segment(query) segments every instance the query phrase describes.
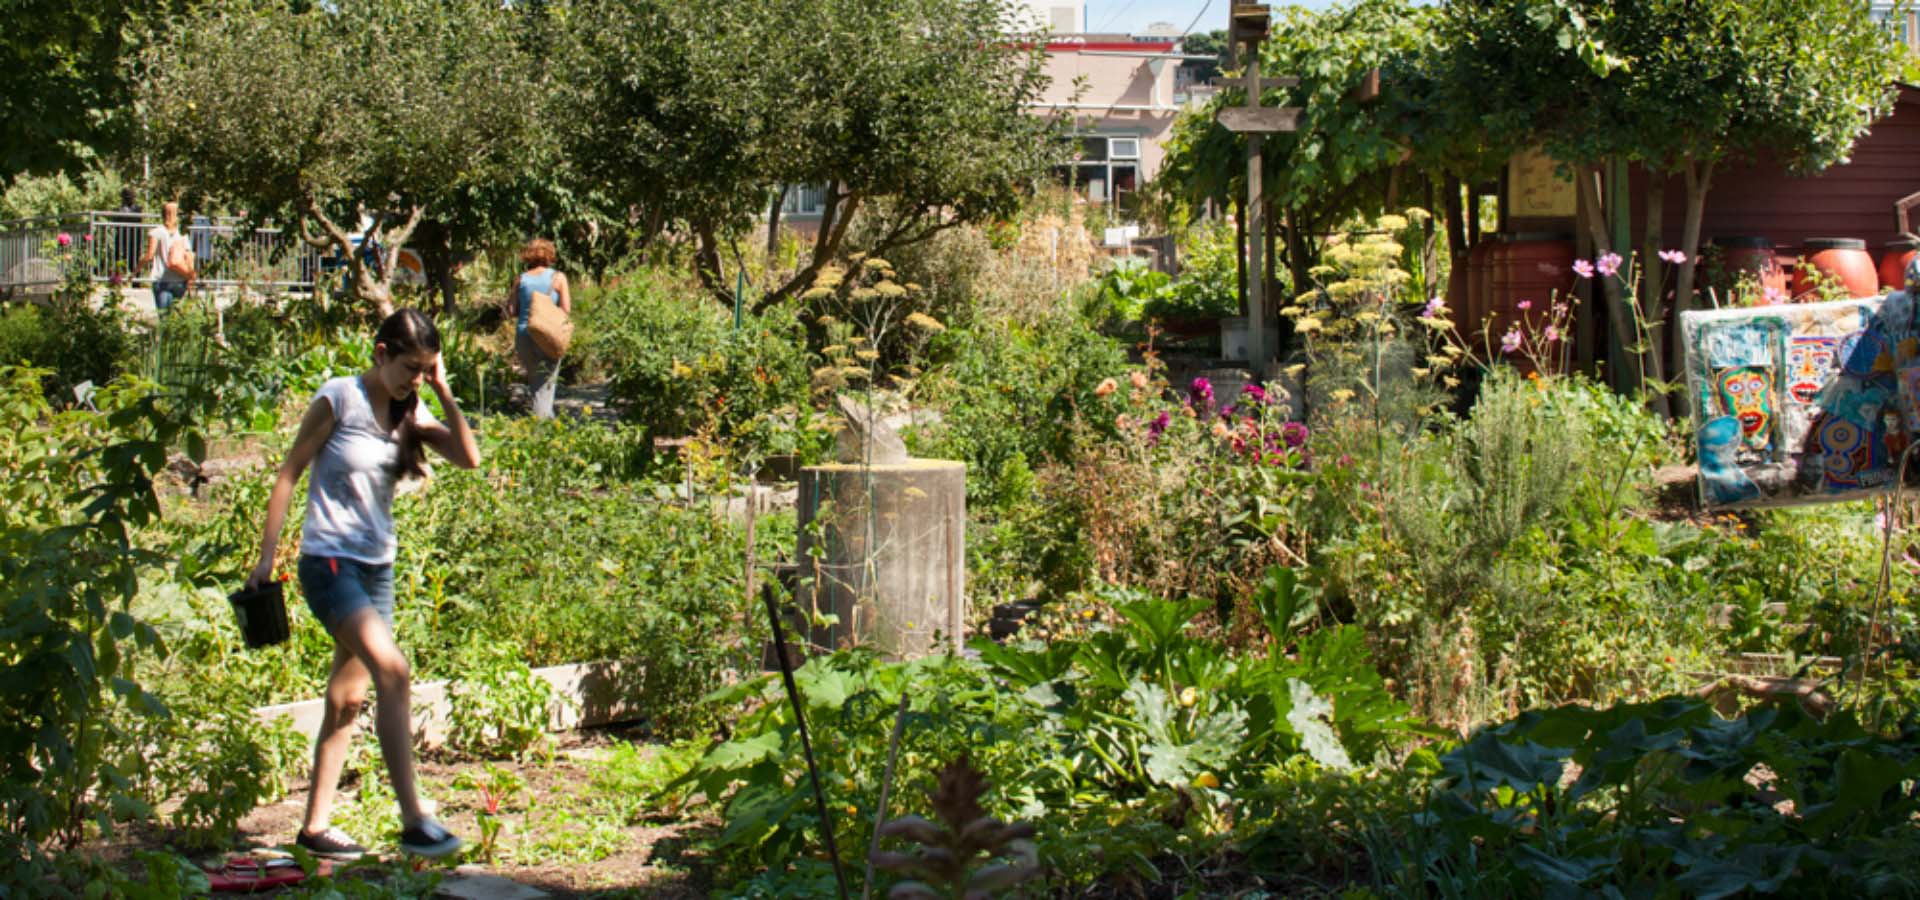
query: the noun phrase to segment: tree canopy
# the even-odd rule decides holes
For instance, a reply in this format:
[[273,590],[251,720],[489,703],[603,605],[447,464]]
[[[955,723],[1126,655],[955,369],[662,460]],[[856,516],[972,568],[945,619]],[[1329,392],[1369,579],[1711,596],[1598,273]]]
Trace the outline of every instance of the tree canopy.
[[[1544,146],[1552,156],[1575,167],[1588,231],[1601,251],[1612,249],[1592,172],[1606,161],[1625,161],[1684,180],[1689,202],[1678,249],[1685,253],[1674,294],[1678,310],[1690,306],[1705,201],[1717,166],[1765,152],[1794,172],[1814,172],[1843,161],[1874,121],[1890,111],[1891,77],[1901,50],[1855,0],[1749,0],[1737,4],[1658,0],[1622,5],[1598,0],[1480,0],[1447,5],[1441,31],[1457,103],[1472,109],[1480,132]],[[1664,272],[1657,255],[1643,254],[1643,302],[1654,322],[1663,321]],[[1654,178],[1641,212],[1649,214],[1649,242],[1660,243],[1659,213],[1665,178]],[[1608,303],[1616,333],[1632,333],[1618,296]],[[1664,362],[1653,353],[1647,366],[1658,378]]]
[[[311,241],[339,250],[350,258],[356,295],[386,308],[396,253],[429,210],[455,207],[466,197],[514,184],[540,155],[553,130],[540,122],[539,75],[519,39],[517,12],[486,0],[355,0],[298,10],[264,0],[217,0],[175,19],[139,59],[138,91],[154,166],[172,183],[243,203],[256,214],[319,227]],[[350,251],[352,232],[364,215],[386,256],[370,264]]]
[[560,96],[578,174],[650,225],[647,231],[682,230],[699,242],[701,274],[717,289],[725,289],[723,246],[744,231],[782,185],[824,186],[827,208],[811,259],[767,291],[769,302],[810,284],[818,269],[842,251],[852,218],[863,210],[888,219],[872,251],[921,240],[943,228],[1011,213],[1029,187],[1066,152],[1050,121],[1030,114],[1045,85],[1041,48],[1008,42],[1004,0],[752,0],[714,5],[658,0],[582,0],[569,10],[570,59]]
[[123,62],[145,42],[150,25],[187,6],[189,0],[0,0],[0,20],[8,23],[0,32],[0,122],[5,122],[5,140],[0,142],[0,185],[22,173],[78,172],[89,160],[126,150],[135,126],[131,111],[131,86]]

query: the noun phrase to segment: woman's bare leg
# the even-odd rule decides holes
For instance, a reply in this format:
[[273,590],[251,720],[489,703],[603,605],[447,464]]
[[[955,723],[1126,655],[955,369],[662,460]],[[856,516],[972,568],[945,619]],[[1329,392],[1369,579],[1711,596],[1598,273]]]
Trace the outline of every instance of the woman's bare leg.
[[368,607],[351,615],[336,628],[334,635],[337,645],[344,647],[371,676],[376,692],[376,733],[401,813],[403,826],[411,825],[424,819],[417,788],[412,750],[412,720],[410,706],[410,665],[395,642],[389,627],[376,611]]
[[323,719],[316,742],[310,789],[306,807],[303,830],[310,834],[319,833],[327,828],[345,758],[357,728],[357,718],[365,703],[371,679],[369,669],[344,647],[336,643],[332,667],[325,694]]

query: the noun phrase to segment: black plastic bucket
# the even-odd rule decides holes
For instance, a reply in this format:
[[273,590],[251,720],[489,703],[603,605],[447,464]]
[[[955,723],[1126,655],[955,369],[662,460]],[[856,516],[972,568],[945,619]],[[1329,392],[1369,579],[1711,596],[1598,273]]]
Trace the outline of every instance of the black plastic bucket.
[[234,608],[247,648],[257,648],[271,646],[284,642],[290,635],[282,582],[269,581],[257,587],[245,588],[230,595],[229,600]]

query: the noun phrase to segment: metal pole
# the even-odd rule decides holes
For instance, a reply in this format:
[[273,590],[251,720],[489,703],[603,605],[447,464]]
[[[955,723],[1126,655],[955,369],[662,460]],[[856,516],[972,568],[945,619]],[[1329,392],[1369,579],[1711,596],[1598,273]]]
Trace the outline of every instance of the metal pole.
[[788,697],[794,711],[804,757],[821,819],[821,825],[826,852],[833,867],[841,900],[847,900],[849,893],[842,862],[837,851],[832,820],[822,787],[805,720],[802,699],[793,676],[773,585],[769,583],[762,589],[762,597],[770,618],[777,659]]

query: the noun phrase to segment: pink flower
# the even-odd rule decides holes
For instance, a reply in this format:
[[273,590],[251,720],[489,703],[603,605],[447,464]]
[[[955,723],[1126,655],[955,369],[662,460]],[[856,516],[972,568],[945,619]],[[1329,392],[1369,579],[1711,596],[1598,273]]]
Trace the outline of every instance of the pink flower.
[[90,233],[82,235],[82,241],[87,243],[91,243],[92,239],[92,235]]
[[1421,315],[1424,318],[1436,318],[1446,311],[1446,307],[1444,302],[1439,296],[1433,296],[1425,306]]
[[1558,341],[1560,337],[1559,329],[1552,325],[1548,325],[1544,330],[1543,335],[1545,340],[1550,343]]
[[1584,279],[1591,279],[1596,271],[1591,262],[1581,259],[1574,262],[1572,266],[1574,272],[1580,277]]
[[1522,342],[1522,335],[1518,329],[1514,328],[1506,332],[1501,339],[1501,349],[1503,353],[1511,354],[1520,349]]
[[1785,291],[1777,287],[1769,286],[1764,290],[1763,302],[1767,305],[1776,305],[1786,303],[1788,298]]
[[1685,263],[1687,259],[1687,255],[1684,251],[1677,250],[1663,250],[1658,252],[1658,257],[1664,261],[1674,265],[1680,265]]
[[1168,412],[1162,411],[1156,418],[1149,423],[1149,439],[1150,443],[1156,444],[1161,436],[1170,424],[1170,417]]
[[1600,274],[1608,276],[1615,275],[1623,262],[1622,257],[1616,253],[1608,252],[1595,261],[1595,267]]
[[56,238],[57,245],[62,248],[70,247],[72,240],[71,235],[65,232],[60,232]]
[[1309,429],[1303,422],[1288,422],[1281,428],[1281,437],[1288,448],[1298,448],[1306,442],[1309,436]]
[[1521,311],[1525,311],[1531,309],[1531,301],[1527,300],[1523,300],[1516,303],[1516,308]]

